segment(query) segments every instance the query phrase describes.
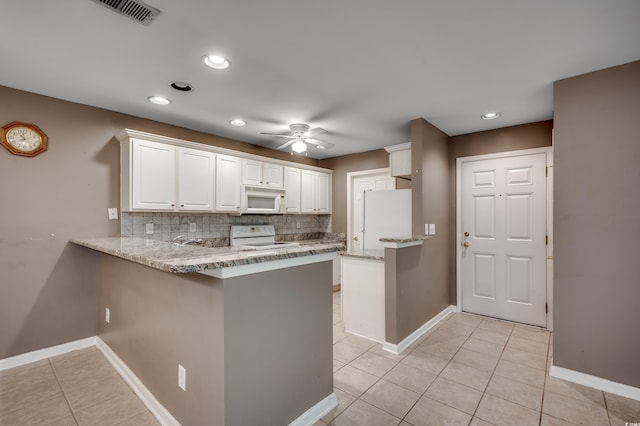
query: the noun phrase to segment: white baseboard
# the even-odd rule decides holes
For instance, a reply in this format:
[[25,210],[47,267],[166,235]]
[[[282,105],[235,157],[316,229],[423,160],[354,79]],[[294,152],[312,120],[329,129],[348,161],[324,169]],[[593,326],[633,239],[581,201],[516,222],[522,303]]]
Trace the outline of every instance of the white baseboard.
[[179,426],[180,424],[170,413],[153,395],[140,380],[100,337],[96,337],[96,346],[103,354],[123,379],[132,389],[146,407],[163,426]]
[[633,387],[628,385],[610,381],[609,380],[576,371],[552,365],[548,375],[561,379],[569,381],[593,388],[613,394],[640,401],[640,388]]
[[397,355],[401,353],[424,334],[445,318],[449,314],[456,311],[456,306],[452,305],[446,308],[424,324],[404,339],[398,344],[394,344],[386,342],[383,343],[382,349]]
[[0,371],[13,368],[63,354],[76,350],[88,348],[96,345],[96,336],[78,340],[55,346],[34,351],[11,357],[0,360]]
[[334,392],[316,404],[292,422],[288,426],[302,426],[313,425],[321,419],[325,415],[338,405],[337,398]]

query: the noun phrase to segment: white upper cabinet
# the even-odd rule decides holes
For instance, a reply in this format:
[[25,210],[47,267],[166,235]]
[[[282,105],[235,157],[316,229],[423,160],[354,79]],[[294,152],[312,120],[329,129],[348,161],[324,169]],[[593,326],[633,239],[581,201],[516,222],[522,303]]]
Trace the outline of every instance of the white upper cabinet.
[[130,169],[126,172],[131,180],[123,179],[124,183],[130,183],[121,195],[122,201],[121,210],[174,210],[176,202],[175,194],[176,190],[175,184],[176,180],[176,150],[174,146],[148,141],[133,139],[129,147]]
[[239,213],[241,202],[241,175],[242,167],[240,158],[227,155],[218,154],[216,157],[216,173],[215,210],[221,212],[226,212]]
[[290,167],[285,167],[284,172],[285,205],[285,213],[301,213],[301,169]]
[[331,174],[307,170],[301,170],[301,193],[300,197],[301,201],[300,213],[327,214],[331,213]]
[[321,214],[327,214],[331,213],[331,176],[330,174],[318,172],[316,179],[316,213]]
[[282,189],[284,187],[283,174],[284,167],[280,165],[253,160],[243,159],[242,162],[242,182],[244,185],[257,186],[266,186],[266,187]]
[[189,211],[213,211],[214,207],[214,192],[215,154],[210,152],[179,147],[177,152],[178,164],[178,210]]
[[331,214],[331,174],[314,167],[296,167],[297,163],[281,161],[258,156],[128,129],[116,136],[121,143],[121,211],[172,211],[242,213],[242,185],[285,190],[285,213]]
[[411,178],[411,142],[385,147],[385,150],[390,153],[390,158],[389,162],[392,176],[406,178],[410,180]]

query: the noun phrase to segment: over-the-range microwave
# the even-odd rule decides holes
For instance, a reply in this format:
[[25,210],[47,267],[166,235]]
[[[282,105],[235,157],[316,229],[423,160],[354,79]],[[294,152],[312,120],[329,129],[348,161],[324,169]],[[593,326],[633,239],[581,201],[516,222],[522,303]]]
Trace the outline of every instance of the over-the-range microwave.
[[243,185],[241,192],[241,214],[283,214],[285,211],[285,205],[284,201],[285,193],[284,189],[277,189],[260,187],[248,186]]

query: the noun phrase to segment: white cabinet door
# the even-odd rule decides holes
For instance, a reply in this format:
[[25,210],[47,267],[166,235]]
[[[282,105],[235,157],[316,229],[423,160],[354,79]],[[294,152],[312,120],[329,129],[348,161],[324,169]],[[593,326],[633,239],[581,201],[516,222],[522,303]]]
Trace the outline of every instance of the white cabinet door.
[[285,213],[301,213],[301,170],[297,168],[285,167],[284,170],[285,205]]
[[225,155],[217,155],[216,160],[216,199],[215,203],[216,207],[216,211],[225,212],[240,212],[241,167],[241,160],[236,157]]
[[300,210],[302,213],[325,214],[331,213],[331,175],[326,173],[305,170],[301,170],[301,206]]
[[300,209],[301,213],[315,213],[316,205],[316,173],[312,171],[302,170],[301,173],[301,184],[300,205]]
[[255,186],[259,186],[263,185],[263,163],[259,161],[251,160],[242,160],[242,183],[246,185]]
[[266,186],[272,188],[282,189],[284,184],[283,179],[283,173],[284,167],[280,165],[252,160],[242,160],[242,182],[244,185],[257,186]]
[[178,209],[185,211],[211,211],[215,208],[213,204],[214,198],[214,186],[215,154],[204,151],[185,148],[178,148]]
[[131,170],[132,176],[131,184],[132,198],[132,210],[174,210],[176,194],[176,176],[175,147],[160,143],[133,139],[132,144],[132,166]]
[[284,188],[284,166],[268,163],[263,163],[263,171],[264,185],[268,186],[268,187],[280,189]]
[[316,213],[321,214],[326,214],[331,213],[331,175],[326,173],[317,173],[316,178]]

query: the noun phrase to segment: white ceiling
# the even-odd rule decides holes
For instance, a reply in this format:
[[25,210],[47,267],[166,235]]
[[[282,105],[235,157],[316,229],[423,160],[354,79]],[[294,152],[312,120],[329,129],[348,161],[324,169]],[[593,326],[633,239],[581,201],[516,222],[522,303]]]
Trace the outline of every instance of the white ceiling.
[[[449,136],[553,118],[552,85],[553,81],[640,59],[640,0],[340,0],[179,0],[145,0],[163,12],[150,26],[144,26],[89,0],[4,0],[0,9],[0,84],[36,93],[134,115],[273,148],[281,144],[282,139],[256,134],[260,132],[286,132],[291,122],[303,122],[329,131],[318,138],[336,145],[334,149],[321,151],[310,147],[309,157],[324,158],[371,150],[409,141],[409,121],[422,116]],[[224,71],[211,70],[202,63],[201,56],[214,52],[228,57],[232,66]],[[181,94],[168,86],[174,80],[190,82],[196,90]],[[164,108],[147,102],[149,95],[165,95],[173,102]],[[500,110],[501,118],[491,121],[480,120],[481,113]],[[232,127],[227,122],[239,116],[249,123],[243,128]]]

